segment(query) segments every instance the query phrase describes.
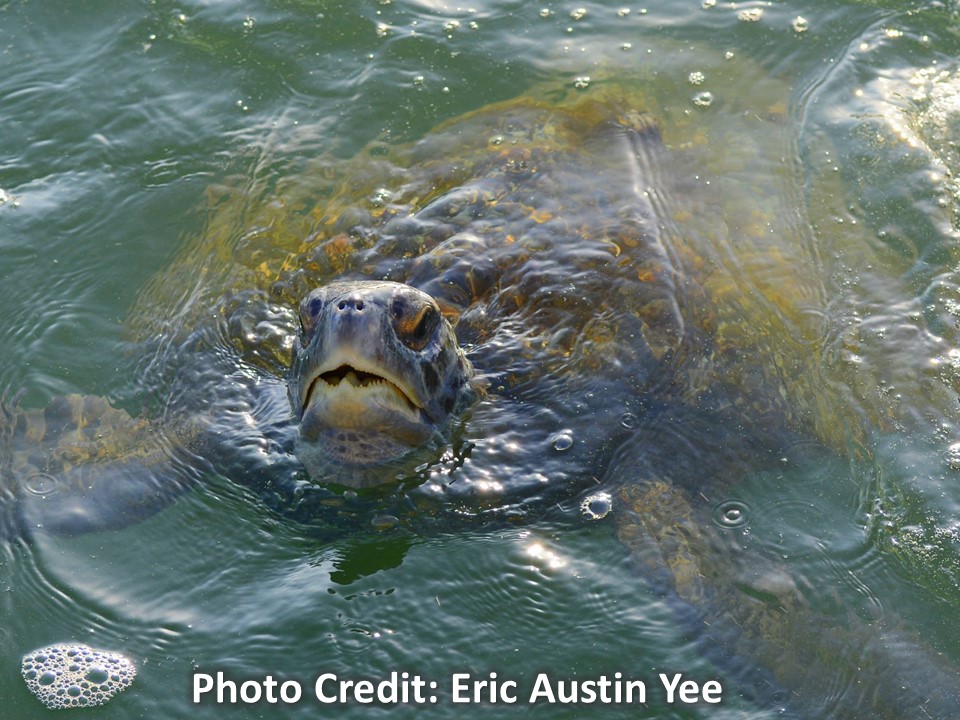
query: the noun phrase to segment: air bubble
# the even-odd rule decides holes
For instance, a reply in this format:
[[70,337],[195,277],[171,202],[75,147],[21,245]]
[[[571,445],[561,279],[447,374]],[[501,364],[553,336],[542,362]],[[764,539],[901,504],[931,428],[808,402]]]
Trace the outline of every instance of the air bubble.
[[377,188],[368,200],[373,207],[382,207],[388,203],[389,203],[392,197],[392,193],[387,188]]
[[714,521],[721,527],[730,529],[743,527],[747,523],[749,507],[741,501],[735,500],[727,500],[719,504],[714,508],[713,515]]
[[600,492],[588,496],[581,501],[580,509],[582,514],[591,520],[598,520],[607,516],[612,509],[612,498],[610,494],[605,492]]
[[762,17],[764,12],[763,8],[752,8],[739,11],[737,15],[738,20],[742,22],[758,22]]
[[587,9],[580,7],[570,12],[570,16],[572,20],[579,21],[587,15]]
[[800,33],[804,32],[808,29],[809,25],[809,21],[801,16],[797,16],[792,22],[792,27],[795,32]]
[[709,108],[714,99],[712,93],[705,91],[700,93],[699,93],[693,97],[693,104],[701,108]]
[[92,667],[87,672],[85,676],[86,680],[97,685],[101,685],[109,680],[110,677],[106,670],[100,667]]
[[570,449],[573,444],[573,437],[569,430],[565,430],[555,434],[551,440],[552,447],[559,452],[563,452]]
[[56,673],[50,671],[46,671],[39,677],[37,681],[39,685],[47,686],[51,685],[55,682],[57,677]]
[[574,87],[577,89],[585,89],[589,87],[591,80],[590,76],[579,76],[574,79]]
[[621,415],[620,419],[620,423],[623,428],[628,429],[633,429],[637,424],[639,420],[637,415],[631,412],[626,412]]

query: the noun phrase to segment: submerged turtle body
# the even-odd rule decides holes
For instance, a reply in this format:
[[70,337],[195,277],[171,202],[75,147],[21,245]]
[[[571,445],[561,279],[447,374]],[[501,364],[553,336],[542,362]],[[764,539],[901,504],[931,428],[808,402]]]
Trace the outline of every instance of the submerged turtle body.
[[[614,89],[558,102],[526,98],[496,105],[452,121],[408,147],[373,146],[358,159],[303,172],[265,204],[230,192],[215,201],[205,234],[145,289],[129,320],[139,364],[131,383],[131,402],[145,407],[175,463],[170,477],[145,476],[172,495],[211,468],[255,487],[277,507],[300,518],[346,515],[363,518],[384,509],[416,519],[438,514],[513,516],[571,498],[600,481],[622,482],[624,452],[655,474],[691,484],[720,482],[746,457],[778,448],[796,427],[816,425],[821,402],[808,321],[823,291],[798,268],[812,267],[799,242],[796,257],[768,254],[764,236],[792,227],[769,194],[732,212],[721,180],[667,151],[660,129],[636,92]],[[342,351],[344,334],[331,336],[320,348],[313,307],[335,282],[342,291],[363,287],[368,305],[395,315],[369,330],[367,341],[402,349],[379,354],[380,370]],[[63,508],[47,496],[39,511],[46,527],[83,530],[124,523],[105,510],[111,502],[80,483],[80,495],[63,490]],[[408,288],[420,308],[399,319],[392,301],[374,299],[376,285]],[[680,477],[670,470],[679,452],[710,477]],[[341,494],[341,487],[384,486],[373,504]],[[419,330],[429,308],[431,347],[415,348],[403,335]],[[410,366],[409,383],[395,382],[400,354]],[[103,463],[126,462],[128,439]],[[328,417],[314,417],[320,395]],[[7,455],[19,453],[16,432]]]

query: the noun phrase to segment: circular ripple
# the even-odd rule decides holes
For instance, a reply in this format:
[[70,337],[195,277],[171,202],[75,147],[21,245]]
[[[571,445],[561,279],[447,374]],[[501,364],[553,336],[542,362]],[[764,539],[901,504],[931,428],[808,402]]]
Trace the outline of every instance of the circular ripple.
[[59,484],[58,478],[45,473],[35,473],[23,479],[22,484],[25,491],[33,495],[41,497],[51,495],[57,492]]
[[731,529],[739,528],[745,526],[748,520],[750,508],[747,504],[739,500],[733,499],[723,501],[715,506],[713,512],[713,517],[714,521],[719,527]]

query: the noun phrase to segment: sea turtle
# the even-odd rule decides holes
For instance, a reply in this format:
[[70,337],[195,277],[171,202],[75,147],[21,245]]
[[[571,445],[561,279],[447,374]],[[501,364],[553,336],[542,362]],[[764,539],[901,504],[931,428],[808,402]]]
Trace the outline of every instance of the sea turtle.
[[4,463],[13,469],[16,521],[27,531],[76,532],[126,524],[213,471],[241,479],[284,512],[318,524],[384,515],[415,523],[438,517],[520,516],[595,485],[623,438],[695,400],[702,414],[735,403],[742,418],[778,424],[793,410],[770,381],[780,382],[778,368],[743,371],[738,358],[750,341],[715,308],[723,288],[711,288],[703,248],[681,236],[681,221],[698,213],[698,227],[716,235],[706,218],[717,211],[675,201],[680,193],[655,120],[631,102],[594,97],[560,104],[526,98],[485,108],[440,127],[419,142],[395,149],[376,144],[323,187],[323,172],[310,174],[314,186],[289,188],[255,217],[236,217],[230,196],[213,200],[216,210],[203,237],[145,289],[130,318],[136,358],[134,401],[149,408],[137,421],[97,398],[60,398],[41,411],[6,410]]
[[[619,537],[648,572],[666,574],[663,589],[688,606],[713,603],[709,617],[754,618],[760,638],[790,636],[768,628],[806,622],[791,588],[780,594],[750,588],[728,564],[717,529],[701,528],[706,492],[719,493],[747,468],[778,461],[800,435],[815,437],[826,447],[838,442],[833,428],[857,425],[818,380],[817,310],[824,301],[814,255],[803,242],[769,244],[770,234],[795,232],[795,217],[772,188],[752,187],[730,199],[728,178],[713,175],[693,132],[681,154],[668,152],[651,107],[637,90],[612,86],[568,98],[527,96],[467,114],[402,148],[374,144],[354,162],[325,164],[276,191],[273,203],[247,203],[258,188],[214,194],[208,229],[144,291],[132,314],[136,399],[149,408],[140,420],[98,398],[62,397],[43,410],[21,410],[7,400],[0,435],[8,531],[79,532],[118,526],[153,511],[213,471],[254,487],[268,505],[302,522],[336,532],[348,525],[421,528],[444,522],[514,522],[535,513],[576,511],[582,500],[592,517],[607,514],[597,490],[612,491]],[[855,662],[847,654],[830,652],[828,660]],[[898,717],[909,717],[916,707],[897,706]]]

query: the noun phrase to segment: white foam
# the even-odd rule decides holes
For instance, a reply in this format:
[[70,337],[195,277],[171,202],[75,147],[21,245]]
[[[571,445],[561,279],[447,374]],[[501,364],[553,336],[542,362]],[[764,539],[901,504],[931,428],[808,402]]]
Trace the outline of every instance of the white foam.
[[29,689],[48,707],[52,709],[101,705],[130,686],[136,674],[136,667],[130,659],[118,653],[92,648],[82,644],[61,643],[38,649],[24,656],[21,665],[21,673]]

